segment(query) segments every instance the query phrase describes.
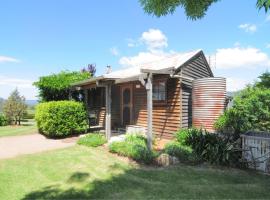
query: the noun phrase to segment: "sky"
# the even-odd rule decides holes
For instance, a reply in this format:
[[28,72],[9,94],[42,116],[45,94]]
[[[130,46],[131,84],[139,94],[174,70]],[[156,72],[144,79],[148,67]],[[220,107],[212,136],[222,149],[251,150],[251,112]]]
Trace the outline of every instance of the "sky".
[[112,71],[127,67],[132,67],[138,63],[162,58],[173,54],[202,49],[210,62],[212,70],[215,76],[227,77],[227,91],[234,91],[244,88],[246,84],[253,83],[260,74],[270,69],[270,12],[265,14],[264,10],[258,11],[256,7],[256,0],[222,0],[212,5],[204,18],[196,21],[188,20],[182,8],[177,9],[174,14],[159,18],[145,14],[137,0],[56,0],[37,1],[33,0],[0,0],[0,97],[7,98],[11,92],[17,87],[20,93],[28,99],[37,99],[37,89],[31,84],[40,77],[65,70],[79,70],[91,63],[95,63],[97,67],[97,75],[104,73],[107,65],[112,66]]

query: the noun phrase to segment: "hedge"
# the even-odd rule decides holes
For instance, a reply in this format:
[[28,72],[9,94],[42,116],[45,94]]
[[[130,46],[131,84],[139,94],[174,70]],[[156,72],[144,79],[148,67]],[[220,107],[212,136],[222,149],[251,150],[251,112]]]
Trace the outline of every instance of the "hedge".
[[41,103],[37,105],[35,117],[40,134],[41,133],[49,137],[62,137],[82,133],[87,131],[87,114],[83,104],[78,102],[72,101],[50,101],[52,102]]

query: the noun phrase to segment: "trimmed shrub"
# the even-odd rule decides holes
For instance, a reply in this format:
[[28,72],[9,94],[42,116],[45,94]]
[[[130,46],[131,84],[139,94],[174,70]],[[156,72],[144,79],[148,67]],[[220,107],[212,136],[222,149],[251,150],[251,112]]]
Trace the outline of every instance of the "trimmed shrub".
[[5,116],[1,114],[0,115],[0,126],[4,126],[8,125],[8,122]]
[[119,154],[120,155],[124,156],[129,157],[139,162],[144,162],[142,163],[148,164],[152,163],[153,160],[155,156],[155,153],[152,151],[148,150],[147,146],[147,142],[146,138],[140,135],[130,134],[128,135],[127,135],[124,141],[118,142],[114,142],[109,145],[109,148],[110,152]]
[[69,135],[82,133],[87,131],[87,114],[83,104],[78,102],[72,101],[50,101],[52,102],[41,103],[37,105],[35,119],[37,123],[38,128],[41,133],[49,137],[64,137]]
[[106,143],[106,139],[104,135],[105,134],[97,133],[90,133],[80,138],[77,142],[77,144],[86,146],[91,147],[97,147],[102,145]]

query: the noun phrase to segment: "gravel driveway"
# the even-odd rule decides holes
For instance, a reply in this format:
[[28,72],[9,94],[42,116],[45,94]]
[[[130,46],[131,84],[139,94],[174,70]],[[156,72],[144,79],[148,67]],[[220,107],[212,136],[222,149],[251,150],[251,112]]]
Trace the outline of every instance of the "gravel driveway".
[[65,139],[49,139],[39,134],[31,134],[33,135],[16,136],[4,137],[0,138],[0,159],[12,158],[20,155],[31,154],[49,150],[64,148],[69,147],[75,145],[78,137],[73,137]]

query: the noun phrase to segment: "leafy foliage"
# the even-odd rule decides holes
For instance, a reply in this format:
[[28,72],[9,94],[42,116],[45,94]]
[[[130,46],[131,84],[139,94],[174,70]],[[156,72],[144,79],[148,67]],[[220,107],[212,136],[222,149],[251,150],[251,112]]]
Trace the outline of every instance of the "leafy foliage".
[[[202,18],[206,13],[209,7],[214,3],[218,2],[220,0],[139,0],[145,12],[149,14],[152,14],[158,17],[174,13],[177,7],[183,7],[188,18],[194,20]],[[270,6],[270,0],[257,0],[257,6],[259,9],[264,8],[266,13],[269,10]]]
[[0,113],[1,113],[3,109],[4,99],[0,97]]
[[191,147],[194,152],[201,160],[209,162],[213,164],[229,166],[239,166],[241,165],[240,161],[241,153],[239,146],[239,142],[231,140],[231,138],[212,133],[208,133],[207,131],[197,130],[191,132],[186,141],[186,144]]
[[226,133],[230,132],[234,134],[236,140],[240,134],[249,130],[270,131],[270,89],[261,88],[255,87],[250,87],[250,86],[245,89],[237,96],[235,98],[233,107],[229,109],[219,118],[215,124],[215,128],[222,133]]
[[8,125],[8,123],[6,117],[2,114],[0,114],[0,126],[4,126]]
[[43,134],[50,137],[62,137],[80,133],[87,131],[87,115],[83,104],[78,102],[72,101],[52,101],[50,102],[41,103],[37,105],[35,118],[37,122],[38,130]]
[[176,141],[173,141],[165,145],[164,152],[172,156],[174,156],[178,158],[181,162],[191,162],[195,161],[195,155],[193,154],[193,150],[188,146],[183,145]]
[[270,71],[269,73],[268,71],[264,73],[257,78],[261,79],[255,83],[255,86],[259,88],[261,88],[270,89]]
[[189,128],[191,129],[181,129],[177,132],[176,133],[176,141],[181,145],[186,145],[186,141],[189,135],[193,133],[191,132],[197,131],[197,129]]
[[260,9],[264,8],[266,13],[269,9],[270,7],[270,0],[258,0],[257,3],[257,7]]
[[27,112],[26,113],[27,107],[27,105],[26,105],[24,96],[21,96],[18,91],[19,90],[15,89],[4,103],[3,108],[5,116],[7,119],[8,123],[16,122],[15,123],[16,125],[19,124],[19,126],[23,117]]
[[147,142],[146,138],[140,135],[132,134],[128,134],[130,135],[127,135],[124,141],[116,142],[112,142],[109,146],[110,152],[119,154],[120,155],[129,157],[137,161],[142,162],[146,164],[151,164],[155,156],[155,153],[151,151],[147,148]]
[[97,147],[102,145],[106,143],[106,139],[104,135],[105,134],[97,133],[91,133],[87,134],[87,135],[80,138],[77,143],[78,144],[91,147]]
[[[39,78],[39,81],[35,82],[34,85],[38,88],[39,92],[39,96],[41,101],[53,101],[68,100],[69,98],[71,84],[80,81],[90,78],[90,73],[88,72],[75,72],[63,71],[57,74],[53,74],[48,76],[44,76]],[[72,96],[74,99],[78,99],[80,95],[81,94],[77,91],[72,91]]]

